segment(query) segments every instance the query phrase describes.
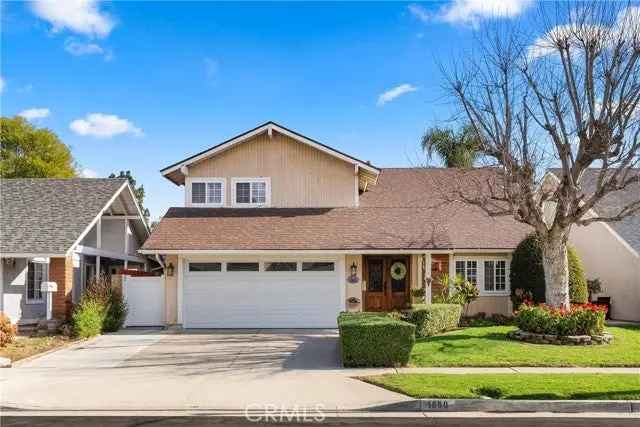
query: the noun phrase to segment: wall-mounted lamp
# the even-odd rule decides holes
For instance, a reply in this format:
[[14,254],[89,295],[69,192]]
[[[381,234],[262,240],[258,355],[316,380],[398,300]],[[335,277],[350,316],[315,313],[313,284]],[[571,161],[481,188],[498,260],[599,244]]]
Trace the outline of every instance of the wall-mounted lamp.
[[353,284],[359,283],[360,280],[357,274],[358,269],[357,265],[354,261],[350,267],[350,274],[346,280],[350,283],[355,283]]
[[174,273],[174,267],[172,263],[169,263],[166,268],[166,270],[167,276],[172,277]]

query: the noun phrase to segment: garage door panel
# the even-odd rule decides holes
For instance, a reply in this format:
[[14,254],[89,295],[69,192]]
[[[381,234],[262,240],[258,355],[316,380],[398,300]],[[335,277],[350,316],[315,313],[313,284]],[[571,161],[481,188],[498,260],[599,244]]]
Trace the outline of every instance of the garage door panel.
[[184,291],[184,315],[186,327],[248,328],[335,327],[337,315],[341,308],[338,276],[336,272],[260,272],[189,273],[185,274]]

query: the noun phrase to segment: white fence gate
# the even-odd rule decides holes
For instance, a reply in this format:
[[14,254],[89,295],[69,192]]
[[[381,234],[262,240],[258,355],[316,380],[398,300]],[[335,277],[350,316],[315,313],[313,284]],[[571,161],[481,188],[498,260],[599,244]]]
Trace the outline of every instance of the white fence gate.
[[123,294],[128,306],[128,312],[124,327],[131,326],[163,326],[165,323],[165,301],[164,276],[144,277],[128,276],[124,275],[122,284]]

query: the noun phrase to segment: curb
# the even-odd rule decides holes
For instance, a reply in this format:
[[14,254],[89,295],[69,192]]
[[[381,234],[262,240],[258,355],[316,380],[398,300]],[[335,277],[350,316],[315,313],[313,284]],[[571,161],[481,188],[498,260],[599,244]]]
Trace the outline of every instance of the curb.
[[482,399],[420,399],[364,408],[363,411],[376,412],[480,412],[512,413],[539,412],[562,413],[615,413],[640,414],[640,401],[634,401],[614,400],[610,401],[596,400],[507,400]]

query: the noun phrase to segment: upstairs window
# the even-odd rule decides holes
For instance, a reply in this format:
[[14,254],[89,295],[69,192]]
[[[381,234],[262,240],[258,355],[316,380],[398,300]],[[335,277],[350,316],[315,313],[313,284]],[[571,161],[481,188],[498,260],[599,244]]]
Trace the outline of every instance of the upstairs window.
[[253,207],[268,206],[270,202],[270,180],[267,178],[237,178],[233,180],[234,186],[234,205],[240,207]]
[[191,182],[191,193],[190,202],[192,206],[200,206],[219,207],[224,205],[224,180],[220,179],[210,179],[212,180],[194,181]]

